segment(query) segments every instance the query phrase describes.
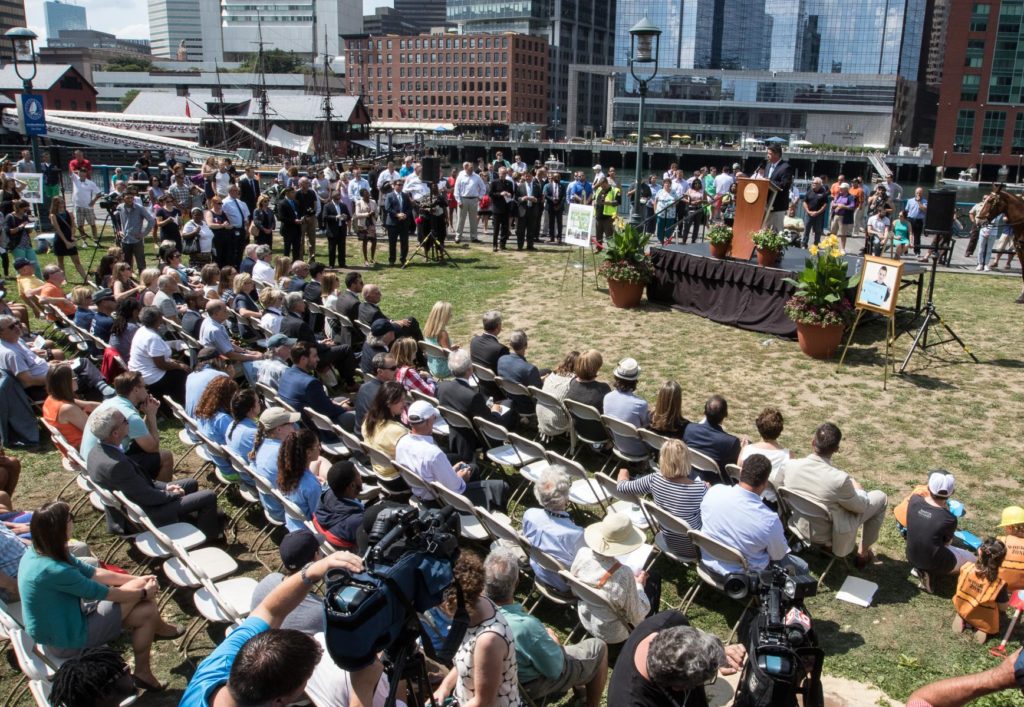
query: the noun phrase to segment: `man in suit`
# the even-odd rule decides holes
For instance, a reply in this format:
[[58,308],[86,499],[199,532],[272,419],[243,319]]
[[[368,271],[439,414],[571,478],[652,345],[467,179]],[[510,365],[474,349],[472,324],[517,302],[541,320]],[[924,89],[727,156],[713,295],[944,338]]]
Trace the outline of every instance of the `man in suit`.
[[[498,310],[487,311],[483,316],[483,333],[473,337],[470,343],[470,350],[471,362],[485,367],[496,373],[498,360],[509,353],[508,347],[501,343],[497,338],[502,329],[502,315]],[[487,395],[496,399],[504,398],[502,391],[493,383],[481,381],[480,385],[483,392]]]
[[255,173],[254,167],[245,167],[245,174],[238,182],[241,200],[248,206],[250,214],[256,212],[256,205],[261,192],[259,178]]
[[324,371],[334,366],[350,389],[355,389],[354,374],[356,367],[356,361],[351,346],[343,344],[336,344],[328,340],[320,341],[306,320],[306,302],[302,292],[289,292],[285,299],[285,313],[281,320],[280,332],[286,336],[311,345],[318,349],[319,370]]
[[363,344],[360,357],[360,367],[364,374],[373,373],[373,360],[380,354],[387,354],[396,337],[395,333],[396,328],[387,318],[382,318],[373,322],[370,332]]
[[[437,394],[440,404],[461,413],[471,420],[478,416],[505,427],[509,430],[514,430],[518,419],[518,413],[495,404],[489,407],[481,390],[470,385],[470,379],[472,375],[472,364],[469,354],[463,349],[452,351],[448,363],[454,380],[442,381],[438,383]],[[469,463],[473,461],[478,443],[476,435],[471,431],[452,427],[450,433],[450,444],[451,450],[459,460]]]
[[373,377],[368,377],[360,387],[355,400],[354,434],[362,439],[362,423],[383,382],[394,381],[397,365],[393,357],[386,353],[376,353],[370,358],[369,371]]
[[563,215],[565,203],[565,192],[560,183],[560,175],[556,172],[552,172],[548,183],[543,188],[544,204],[548,217],[548,242],[553,243],[561,243],[563,239]]
[[[281,399],[297,410],[301,411],[310,409],[327,417],[337,424],[342,425],[343,416],[355,417],[350,405],[336,403],[330,398],[324,385],[313,375],[317,369],[319,362],[317,346],[301,341],[292,346],[291,355],[293,365],[281,374],[278,385],[278,394]],[[351,423],[344,425],[351,429]]]
[[294,188],[288,187],[283,190],[281,198],[278,202],[278,213],[280,221],[280,228],[283,244],[283,255],[294,260],[302,258],[302,216],[297,202]]
[[404,179],[395,181],[393,191],[385,196],[383,208],[389,248],[389,265],[393,267],[396,263],[396,246],[400,246],[400,262],[404,267],[408,254],[409,234],[414,226],[414,215],[412,201],[408,193],[403,190]]
[[360,347],[365,340],[365,336],[360,328],[354,325],[359,316],[360,296],[364,284],[361,274],[355,271],[351,271],[345,275],[345,290],[337,297],[336,310],[353,322],[353,326],[350,331],[353,348]]
[[510,235],[509,225],[510,213],[515,196],[516,188],[514,181],[508,176],[506,167],[499,167],[497,177],[490,183],[489,190],[493,224],[492,228],[493,250],[497,252],[499,247],[504,251]]
[[523,250],[525,237],[527,251],[535,251],[534,242],[538,239],[540,219],[543,203],[542,185],[536,180],[532,170],[527,170],[516,189],[515,195],[518,206],[518,219],[516,231],[517,250]]
[[805,458],[786,460],[779,472],[777,485],[813,499],[825,505],[831,518],[831,534],[826,524],[809,523],[805,518],[797,521],[808,526],[802,530],[808,533],[814,542],[831,545],[832,554],[843,557],[855,548],[858,528],[863,527],[856,560],[857,568],[864,568],[873,558],[872,546],[877,542],[880,529],[886,517],[887,495],[879,490],[867,491],[847,473],[833,466],[832,457],[838,450],[843,435],[836,425],[827,421],[818,427],[812,439],[813,453]]
[[[525,357],[527,352],[528,340],[526,332],[522,330],[517,330],[512,332],[509,343],[512,351],[498,359],[496,373],[504,379],[525,386],[533,386],[538,388],[542,386],[542,373],[535,365],[527,361]],[[535,413],[535,404],[531,398],[523,396],[510,396],[510,401],[513,408],[518,414],[531,415]]]
[[[110,407],[93,412],[88,421],[89,429],[100,441],[87,456],[87,472],[91,480],[104,489],[123,492],[127,498],[140,506],[157,526],[178,522],[193,522],[204,534],[208,541],[216,542],[222,538],[222,526],[217,510],[216,495],[210,490],[198,490],[198,482],[191,478],[172,483],[155,481],[123,452],[120,444],[128,433],[127,419],[120,410]],[[111,531],[121,533],[129,531],[126,520],[119,510],[106,508],[107,522]]]
[[701,422],[688,424],[684,432],[684,442],[690,447],[708,456],[718,464],[719,470],[724,472],[726,464],[736,464],[742,446],[746,442],[724,431],[722,424],[728,414],[727,402],[721,395],[712,395],[705,404],[705,419]]
[[763,167],[765,176],[778,190],[772,199],[767,227],[781,233],[784,229],[784,219],[789,206],[790,191],[792,187],[794,176],[790,163],[782,158],[782,147],[776,143],[767,147],[767,160]]
[[410,337],[417,341],[421,341],[423,336],[420,326],[415,317],[409,317],[393,320],[383,313],[379,306],[382,296],[380,289],[377,285],[369,284],[363,286],[362,293],[363,300],[358,306],[358,319],[369,325],[379,319],[389,319],[396,329],[396,338]]

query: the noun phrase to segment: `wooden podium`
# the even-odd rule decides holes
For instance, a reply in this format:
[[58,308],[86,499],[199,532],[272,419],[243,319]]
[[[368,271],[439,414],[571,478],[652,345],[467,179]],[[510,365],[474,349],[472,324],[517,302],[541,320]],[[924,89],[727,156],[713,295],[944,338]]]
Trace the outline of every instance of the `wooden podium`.
[[737,178],[736,203],[731,250],[730,254],[732,258],[744,261],[750,259],[755,247],[751,237],[753,233],[764,228],[768,220],[771,201],[778,188],[766,179]]

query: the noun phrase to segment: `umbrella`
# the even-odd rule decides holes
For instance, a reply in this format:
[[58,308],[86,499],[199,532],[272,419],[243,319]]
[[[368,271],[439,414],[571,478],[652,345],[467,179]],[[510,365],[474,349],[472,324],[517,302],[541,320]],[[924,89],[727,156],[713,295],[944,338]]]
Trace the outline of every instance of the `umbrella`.
[[750,137],[752,138],[747,138],[742,141],[745,143],[756,143],[763,142],[762,140],[755,138]]
[[813,144],[809,141],[805,140],[795,140],[790,143],[790,145],[795,146],[809,146]]
[[673,134],[671,137],[673,139],[682,139],[685,137],[690,137],[677,134]]
[[682,134],[681,139],[691,139],[693,138],[689,135],[683,135]]
[[779,137],[771,137],[764,140],[764,142],[773,143],[785,143],[788,141]]
[[660,139],[663,137],[659,134],[652,134],[648,136],[653,139]]
[[638,133],[637,133],[633,132],[635,133],[630,133],[628,137],[633,138],[634,138],[638,137]]
[[437,126],[434,131],[437,133],[447,132],[450,130],[444,126]]

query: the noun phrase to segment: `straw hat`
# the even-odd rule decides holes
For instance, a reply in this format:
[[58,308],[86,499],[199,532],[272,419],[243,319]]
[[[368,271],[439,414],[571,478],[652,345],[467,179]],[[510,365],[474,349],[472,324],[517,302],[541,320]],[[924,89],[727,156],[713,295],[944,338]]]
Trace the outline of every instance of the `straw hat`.
[[627,554],[639,548],[644,542],[643,536],[633,526],[628,515],[619,513],[609,513],[602,521],[592,524],[585,529],[584,536],[586,545],[599,554],[606,556],[617,556]]

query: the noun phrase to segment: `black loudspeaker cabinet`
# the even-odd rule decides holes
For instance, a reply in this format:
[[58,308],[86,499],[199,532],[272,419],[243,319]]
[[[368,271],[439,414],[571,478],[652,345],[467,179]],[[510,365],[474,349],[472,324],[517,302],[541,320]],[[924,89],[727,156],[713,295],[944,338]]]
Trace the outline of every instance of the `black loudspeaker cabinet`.
[[928,205],[924,226],[925,230],[947,233],[951,232],[956,208],[956,191],[947,189],[931,190],[927,197]]
[[427,183],[437,183],[441,177],[441,172],[440,159],[437,157],[423,157],[421,160],[421,179]]

